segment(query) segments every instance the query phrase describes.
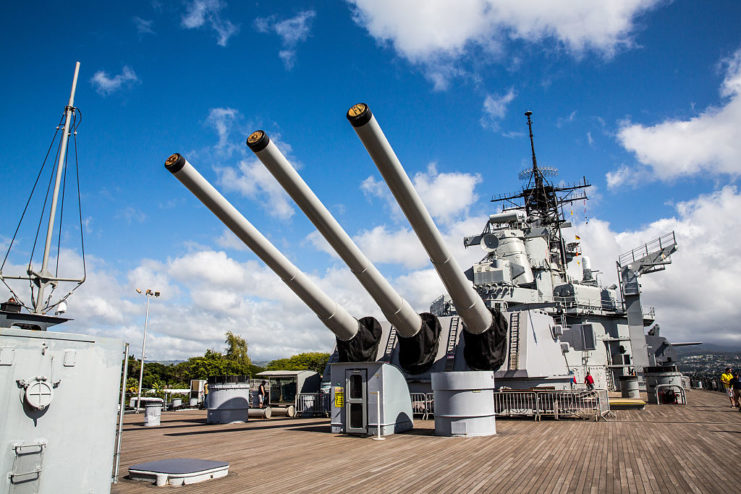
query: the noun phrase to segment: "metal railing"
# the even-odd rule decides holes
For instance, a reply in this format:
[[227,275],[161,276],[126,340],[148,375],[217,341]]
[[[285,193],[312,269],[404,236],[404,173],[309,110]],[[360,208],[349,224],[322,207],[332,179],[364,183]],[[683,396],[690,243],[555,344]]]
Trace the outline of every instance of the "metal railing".
[[495,413],[499,416],[513,417],[518,416],[529,416],[538,421],[545,415],[552,416],[557,420],[563,417],[592,418],[598,420],[605,417],[609,412],[609,404],[607,390],[576,391],[564,390],[532,391],[515,391],[507,390],[494,392]]
[[434,399],[432,393],[410,393],[413,415],[419,415],[424,421],[434,415]]
[[676,245],[676,238],[675,233],[673,230],[671,233],[665,234],[651,241],[620,255],[619,260],[620,265],[623,266],[638,259],[646,257],[651,253],[658,251],[661,251],[666,248]]
[[300,393],[298,396],[296,414],[302,417],[315,417],[320,416],[325,417],[329,417],[331,412],[331,393],[317,392],[319,393]]
[[532,416],[537,418],[539,409],[538,404],[538,397],[536,392],[524,391],[498,391],[494,393],[494,400],[495,412],[497,416],[505,416],[509,417],[522,416]]
[[589,303],[581,302],[577,302],[575,296],[553,296],[554,302],[562,306],[564,310],[571,312],[575,311],[579,312],[594,313],[600,313],[603,311],[608,311],[613,312],[618,310],[618,303],[615,301],[608,301],[601,299],[600,304],[596,305]]

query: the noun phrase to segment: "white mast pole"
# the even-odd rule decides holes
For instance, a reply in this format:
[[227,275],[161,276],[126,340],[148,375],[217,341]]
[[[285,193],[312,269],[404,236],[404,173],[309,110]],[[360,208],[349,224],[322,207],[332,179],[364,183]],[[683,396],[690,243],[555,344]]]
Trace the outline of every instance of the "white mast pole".
[[62,178],[71,122],[74,111],[73,107],[80,65],[79,61],[76,63],[72,86],[68,105],[65,110],[65,120],[60,149],[55,185],[52,200],[42,265],[38,279],[39,286],[37,299],[34,305],[34,313],[39,314],[43,313],[43,294],[48,281],[44,281],[52,276],[47,270],[55,220],[59,191]]

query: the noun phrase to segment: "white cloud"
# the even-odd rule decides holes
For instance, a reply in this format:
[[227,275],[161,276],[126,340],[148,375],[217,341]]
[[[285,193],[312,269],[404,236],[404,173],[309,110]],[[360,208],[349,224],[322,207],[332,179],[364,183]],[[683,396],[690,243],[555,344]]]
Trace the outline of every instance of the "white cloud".
[[726,68],[726,75],[720,90],[721,96],[727,99],[723,107],[709,107],[698,116],[685,120],[670,120],[651,126],[623,122],[617,136],[623,147],[634,153],[641,165],[634,168],[624,167],[607,175],[608,184],[612,187],[624,184],[634,185],[642,180],[654,179],[664,181],[671,181],[682,177],[698,175],[728,175],[736,178],[741,172],[741,90],[741,49],[723,63]]
[[225,229],[219,237],[215,240],[216,244],[223,248],[233,250],[244,251],[249,250],[244,244],[234,233],[227,229]]
[[577,112],[574,110],[566,117],[560,117],[557,119],[556,126],[558,128],[560,128],[567,124],[573,123],[576,117]]
[[269,33],[273,32],[280,37],[283,49],[279,51],[279,56],[283,62],[286,69],[290,70],[295,66],[296,52],[297,45],[308,38],[311,30],[311,25],[316,15],[316,11],[311,10],[299,12],[296,16],[279,21],[274,16],[255,19],[255,28],[260,32],[265,33]]
[[455,67],[454,61],[482,50],[490,57],[501,58],[508,40],[522,40],[532,43],[555,42],[566,51],[578,57],[589,49],[609,58],[621,47],[630,46],[636,18],[664,0],[607,0],[596,2],[589,0],[572,0],[568,1],[536,0],[525,2],[514,0],[461,0],[453,5],[447,0],[428,0],[423,3],[411,0],[347,0],[352,6],[354,20],[380,42],[391,44],[397,53],[414,64],[421,64],[437,88],[445,87],[451,74],[451,69],[438,70],[437,66]]
[[154,21],[141,18],[137,16],[133,16],[132,20],[137,30],[137,33],[141,36],[148,34],[155,34],[153,27]]
[[675,341],[693,341],[741,343],[737,322],[741,316],[741,309],[736,302],[741,296],[741,252],[732,247],[741,243],[741,230],[731,226],[738,224],[738,212],[741,208],[741,195],[735,186],[726,186],[720,190],[676,205],[676,217],[659,219],[638,230],[621,232],[612,231],[608,222],[593,219],[587,224],[577,224],[573,230],[580,235],[585,255],[590,255],[593,266],[603,272],[603,282],[608,285],[617,281],[615,263],[619,255],[671,231],[675,231],[679,249],[672,257],[672,262],[665,271],[641,276],[643,306],[655,306],[663,335]]
[[135,208],[131,206],[128,206],[123,209],[118,211],[116,214],[116,218],[121,218],[125,220],[127,224],[138,223],[144,223],[147,219],[146,213],[139,209]]
[[418,239],[414,232],[409,227],[390,231],[384,224],[359,233],[354,239],[371,261],[375,263],[395,263],[411,269],[416,269],[429,264],[429,259]]
[[338,260],[341,259],[337,253],[329,243],[319,231],[315,230],[310,233],[306,236],[305,241],[318,251],[323,252]]
[[226,107],[228,108],[214,108],[210,109],[209,114],[206,120],[206,124],[211,127],[216,131],[219,140],[215,147],[218,152],[225,153],[230,155],[236,146],[235,144],[230,142],[230,134],[239,116],[239,112],[235,109]]
[[[481,176],[477,174],[459,173],[460,172],[438,173],[436,163],[430,162],[425,172],[416,172],[412,178],[413,183],[428,211],[434,219],[443,224],[451,223],[455,218],[465,214],[473,203],[478,200],[475,190],[476,185],[481,182]],[[379,198],[385,202],[393,218],[399,221],[403,221],[404,217],[395,199],[384,182],[370,176],[361,183],[361,189],[368,198]]]
[[438,173],[435,163],[430,163],[426,172],[417,172],[413,178],[415,188],[432,216],[444,224],[450,223],[456,217],[467,212],[469,207],[478,200],[475,190],[476,185],[481,182],[481,176],[477,174],[460,173],[456,172],[450,173]]
[[217,44],[225,47],[230,37],[238,33],[239,27],[227,19],[222,18],[221,11],[225,8],[226,3],[219,0],[192,0],[187,6],[186,12],[181,19],[181,26],[187,29],[195,29],[207,25],[217,33]]
[[112,77],[105,71],[101,70],[96,72],[90,80],[91,84],[100,95],[105,96],[140,82],[134,71],[129,66],[124,66],[121,73]]
[[241,160],[236,169],[232,167],[214,168],[219,176],[218,181],[225,191],[236,191],[244,196],[257,201],[265,211],[272,216],[286,220],[291,218],[295,211],[286,192],[277,181],[257,158]]
[[481,125],[485,128],[489,128],[495,131],[499,129],[499,121],[503,119],[506,115],[508,105],[513,101],[516,96],[515,90],[511,87],[505,95],[494,95],[488,94],[485,99],[483,106],[483,114],[480,120]]
[[[226,192],[235,191],[246,197],[255,200],[272,216],[282,219],[289,219],[295,213],[287,194],[267,169],[248,149],[241,137],[246,134],[240,112],[235,109],[228,107],[224,108],[212,108],[204,124],[214,129],[218,137],[218,142],[204,153],[193,153],[197,156],[204,154],[206,159],[211,162],[226,161],[235,154],[240,158],[237,166],[213,166],[218,176],[217,182]],[[280,135],[271,135],[271,139],[290,160],[291,146],[281,140]],[[226,246],[232,247],[236,244],[222,236],[222,240],[227,242]],[[300,163],[294,161],[294,166],[300,167]],[[233,138],[239,134],[239,139]]]

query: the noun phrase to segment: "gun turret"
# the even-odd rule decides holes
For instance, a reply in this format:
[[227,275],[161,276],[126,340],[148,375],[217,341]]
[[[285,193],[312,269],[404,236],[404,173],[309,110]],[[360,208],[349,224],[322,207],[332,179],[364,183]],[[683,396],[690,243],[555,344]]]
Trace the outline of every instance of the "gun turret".
[[440,325],[436,318],[429,314],[418,315],[411,307],[394,289],[362,252],[304,181],[264,131],[259,130],[252,133],[247,140],[247,144],[250,148],[294,200],[347,265],[363,286],[378,304],[386,318],[398,330],[400,345],[400,361],[405,369],[413,374],[426,370],[434,361],[437,350]]
[[180,154],[173,154],[166,160],[165,167],[179,180],[286,283],[336,336],[341,360],[346,361],[374,360],[381,332],[379,323],[374,318],[363,318],[358,321],[327,295],[293,264],[274,246],[241,214]]
[[348,119],[370,155],[424,247],[447,290],[464,324],[466,343],[464,355],[470,367],[484,370],[497,369],[503,361],[506,350],[506,322],[500,312],[488,309],[481,298],[464,275],[458,264],[447,248],[440,233],[368,106],[362,102],[350,108],[347,114]]

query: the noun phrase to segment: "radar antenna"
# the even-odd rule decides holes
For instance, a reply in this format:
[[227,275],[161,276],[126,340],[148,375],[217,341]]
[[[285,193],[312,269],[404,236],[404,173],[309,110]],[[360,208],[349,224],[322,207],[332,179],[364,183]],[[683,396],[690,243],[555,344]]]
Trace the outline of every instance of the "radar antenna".
[[561,226],[566,223],[563,212],[563,206],[574,202],[589,199],[583,190],[591,186],[584,176],[579,183],[569,185],[555,186],[548,180],[547,176],[556,176],[558,171],[554,168],[538,166],[534,145],[534,137],[532,127],[532,111],[526,111],[527,122],[531,147],[532,167],[520,173],[520,178],[527,180],[527,184],[520,192],[493,197],[491,202],[502,202],[502,211],[515,210],[525,210],[529,222],[537,222],[544,226],[550,226],[556,231],[554,239],[558,245],[563,270],[567,262],[567,254],[561,234]]
[[531,118],[532,111],[528,111],[524,113],[527,118],[531,148],[532,169],[523,170],[520,174],[520,178],[528,182],[521,192],[494,197],[491,201],[503,203],[503,211],[516,209],[524,210],[529,218],[538,218],[543,225],[558,225],[564,221],[563,217],[562,206],[573,202],[589,199],[584,192],[574,193],[578,190],[585,189],[592,185],[583,177],[581,182],[571,185],[555,186],[548,180],[548,176],[556,177],[559,170],[549,167],[539,167],[537,161],[534,145],[533,122]]

